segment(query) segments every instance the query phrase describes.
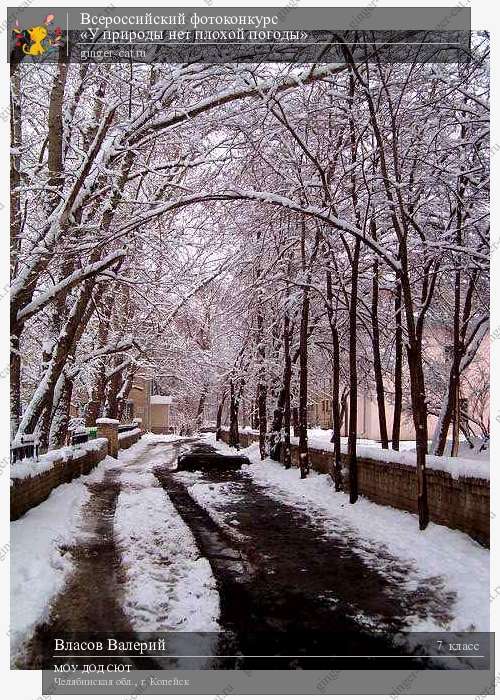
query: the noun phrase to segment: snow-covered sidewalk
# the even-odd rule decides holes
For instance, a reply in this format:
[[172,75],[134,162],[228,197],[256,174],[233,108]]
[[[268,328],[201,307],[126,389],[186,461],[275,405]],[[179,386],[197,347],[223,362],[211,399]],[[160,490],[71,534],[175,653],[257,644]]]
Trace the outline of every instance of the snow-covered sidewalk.
[[123,611],[134,631],[176,630],[217,631],[218,597],[209,563],[200,556],[190,532],[176,512],[152,471],[157,465],[174,459],[175,453],[167,444],[180,440],[178,436],[148,434],[116,459],[108,457],[90,474],[56,488],[46,501],[11,524],[11,654],[13,661],[23,655],[23,648],[39,624],[49,620],[52,606],[59,595],[64,595],[65,586],[72,574],[78,574],[79,561],[67,550],[87,545],[90,540],[98,540],[99,527],[89,521],[89,506],[101,487],[111,483],[119,489],[112,525],[113,536],[118,548],[125,581],[121,602]]
[[[64,484],[55,489],[45,502],[29,511],[20,519],[11,523],[11,638],[11,655],[14,660],[21,651],[24,642],[29,638],[37,623],[45,621],[49,615],[50,602],[63,588],[65,580],[73,568],[72,559],[66,548],[74,542],[80,523],[81,508],[90,495],[82,477],[68,484]],[[98,470],[103,474],[104,466],[98,466]]]
[[[331,479],[328,475],[312,473],[305,479],[300,479],[297,469],[286,470],[281,464],[269,459],[262,462],[259,455],[258,444],[254,444],[239,452],[247,455],[251,461],[250,467],[245,468],[255,482],[267,488],[272,497],[302,510],[328,534],[349,538],[353,548],[369,565],[383,571],[384,565],[383,550],[404,564],[408,574],[400,583],[409,592],[424,580],[435,580],[437,585],[445,585],[441,593],[443,597],[449,592],[455,598],[450,607],[451,621],[444,627],[429,619],[423,621],[419,616],[408,620],[408,627],[413,631],[430,631],[444,629],[455,631],[489,631],[489,551],[461,532],[431,523],[425,531],[419,531],[417,516],[390,507],[378,505],[362,497],[354,505],[350,505],[346,493],[335,493]],[[220,442],[215,442],[213,435],[205,435],[205,439],[222,453],[233,454],[235,450]]]
[[126,573],[126,581],[123,604],[125,612],[135,631],[153,632],[157,630],[188,631],[217,631],[219,610],[218,595],[209,562],[199,554],[193,536],[176,511],[170,499],[152,472],[152,468],[161,463],[167,436],[148,435],[143,439],[149,450],[139,459],[135,458],[120,471],[119,478],[121,489],[116,508],[114,522],[114,532],[121,551],[122,562]]

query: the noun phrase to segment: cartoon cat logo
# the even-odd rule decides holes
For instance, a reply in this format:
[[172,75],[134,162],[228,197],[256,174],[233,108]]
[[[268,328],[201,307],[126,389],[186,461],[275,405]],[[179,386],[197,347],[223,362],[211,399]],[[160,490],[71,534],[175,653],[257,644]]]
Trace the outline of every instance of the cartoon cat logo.
[[22,49],[23,54],[34,57],[40,56],[63,45],[61,28],[57,26],[53,32],[49,32],[49,26],[55,18],[55,14],[50,14],[45,17],[43,24],[22,30],[17,19],[13,30],[16,48]]

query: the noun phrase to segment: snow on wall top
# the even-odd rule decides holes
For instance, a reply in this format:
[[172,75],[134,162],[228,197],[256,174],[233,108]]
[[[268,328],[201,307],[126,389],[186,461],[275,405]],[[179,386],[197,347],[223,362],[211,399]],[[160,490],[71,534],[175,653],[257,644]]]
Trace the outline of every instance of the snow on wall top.
[[96,424],[99,425],[119,425],[119,420],[110,418],[103,417],[96,420]]
[[37,476],[51,469],[56,461],[60,461],[64,462],[84,456],[90,452],[95,451],[107,444],[107,438],[97,438],[77,446],[70,446],[50,451],[40,456],[38,462],[33,458],[28,458],[15,463],[11,467],[10,473],[11,479],[22,479]]
[[[455,479],[465,477],[490,480],[489,460],[482,460],[442,456],[426,455],[426,465],[428,469],[449,473]],[[416,467],[416,453],[412,450],[383,450],[378,444],[357,444],[357,453],[359,457],[371,459],[387,463],[399,464]],[[330,439],[330,431],[324,431],[326,435],[308,436],[308,444],[310,448],[331,452],[335,451]],[[239,432],[258,436],[259,432],[245,426]],[[347,454],[347,447],[344,443],[341,447],[342,453]],[[292,437],[291,443],[298,446],[298,438]]]
[[119,440],[121,440],[128,437],[134,436],[138,434],[141,434],[142,432],[141,428],[135,428],[128,431],[123,432],[119,434]]
[[172,396],[155,395],[151,395],[150,400],[151,404],[164,405],[168,405],[172,404]]

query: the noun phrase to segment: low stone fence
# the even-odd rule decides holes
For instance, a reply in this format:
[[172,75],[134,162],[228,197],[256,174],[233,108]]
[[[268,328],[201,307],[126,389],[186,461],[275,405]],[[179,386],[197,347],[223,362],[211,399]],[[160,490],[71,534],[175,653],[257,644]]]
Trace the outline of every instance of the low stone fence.
[[143,431],[138,427],[122,433],[118,433],[118,421],[110,419],[100,419],[98,438],[84,443],[80,446],[66,447],[46,453],[37,460],[31,459],[16,462],[11,468],[10,511],[12,520],[16,520],[33,507],[39,505],[48,498],[53,489],[82,475],[87,474],[108,455],[116,456],[119,449],[127,449],[140,440]]
[[16,520],[33,507],[38,505],[47,499],[53,489],[82,475],[87,474],[108,454],[108,444],[106,439],[100,438],[87,442],[80,448],[63,448],[49,452],[41,456],[38,462],[32,459],[19,462],[12,466],[11,473],[10,506],[11,520]]
[[[427,470],[427,477],[429,512],[431,521],[465,532],[484,546],[489,546],[490,532],[490,483],[487,479],[470,476],[455,476],[443,469],[436,468],[437,458],[432,458],[432,468]],[[415,513],[417,501],[417,484],[415,467],[410,464],[376,459],[371,456],[358,456],[358,488],[361,495],[376,503],[393,507]],[[309,452],[312,470],[322,473],[330,473],[334,454],[330,451],[309,446]],[[242,431],[240,435],[240,445],[245,448],[258,440],[258,435]],[[295,467],[298,462],[298,446],[292,445],[292,462]],[[229,433],[223,429],[221,436],[224,441],[228,442]],[[347,469],[347,455],[342,454],[342,465]],[[344,490],[348,490],[347,476],[344,472]]]
[[118,434],[118,446],[120,450],[127,449],[139,441],[143,433],[142,428],[136,428],[129,431]]

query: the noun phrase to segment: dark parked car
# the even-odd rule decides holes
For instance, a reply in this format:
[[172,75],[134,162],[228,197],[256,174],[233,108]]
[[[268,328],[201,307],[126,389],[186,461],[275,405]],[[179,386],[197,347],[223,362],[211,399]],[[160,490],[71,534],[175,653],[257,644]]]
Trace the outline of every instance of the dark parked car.
[[248,457],[241,455],[224,455],[213,452],[193,452],[179,456],[177,467],[179,470],[194,471],[213,471],[236,470],[240,469],[243,464],[249,465],[250,461]]

